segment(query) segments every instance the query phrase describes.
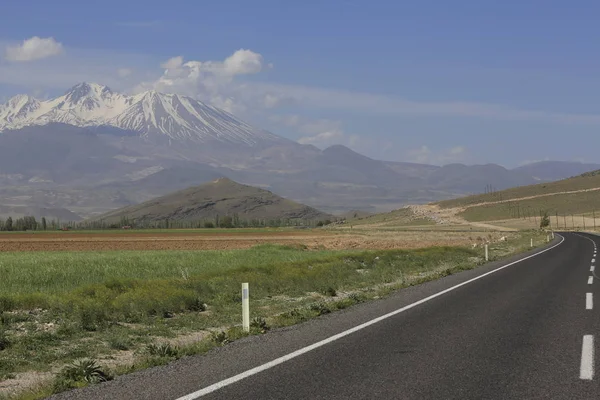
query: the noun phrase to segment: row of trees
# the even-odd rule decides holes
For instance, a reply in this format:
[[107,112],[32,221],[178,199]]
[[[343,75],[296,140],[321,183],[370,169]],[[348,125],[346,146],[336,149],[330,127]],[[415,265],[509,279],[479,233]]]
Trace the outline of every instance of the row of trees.
[[0,219],[0,231],[26,231],[71,229],[94,230],[119,229],[126,227],[138,229],[183,229],[206,228],[243,228],[284,227],[318,227],[330,224],[331,220],[293,219],[278,218],[270,219],[242,219],[236,214],[223,216],[217,215],[213,218],[207,218],[195,220],[174,220],[168,219],[157,221],[137,222],[126,217],[122,217],[119,223],[99,221],[68,223],[53,219],[49,221],[43,217],[38,221],[34,216],[28,216],[17,218],[8,217],[6,220]]
[[49,223],[43,216],[39,222],[32,216],[26,216],[24,217],[16,218],[8,217],[6,220],[0,219],[0,231],[20,231],[37,230],[58,229],[60,225],[60,221],[51,220]]
[[127,217],[122,217],[119,223],[102,221],[104,220],[77,223],[75,227],[78,229],[102,230],[107,229],[120,229],[124,227],[129,227],[137,229],[182,229],[205,228],[251,228],[274,227],[316,227],[330,224],[331,220],[319,220],[295,218],[263,218],[243,219],[237,214],[223,216],[217,215],[213,218],[205,218],[194,220],[177,220],[167,219],[155,221],[136,221]]

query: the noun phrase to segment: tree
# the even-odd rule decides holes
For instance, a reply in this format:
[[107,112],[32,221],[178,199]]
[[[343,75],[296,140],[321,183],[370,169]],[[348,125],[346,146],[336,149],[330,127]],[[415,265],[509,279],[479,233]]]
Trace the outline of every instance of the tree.
[[7,221],[6,219],[5,227],[6,231],[12,231],[13,229],[13,221],[11,217],[8,217]]
[[540,229],[542,229],[546,228],[550,226],[550,219],[547,212],[544,212],[544,213],[542,216],[540,223]]
[[44,229],[44,232],[47,228],[47,222],[45,218],[46,217],[42,217],[41,222],[43,231]]
[[220,227],[227,228],[234,228],[233,219],[231,216],[224,216],[221,221],[220,223]]

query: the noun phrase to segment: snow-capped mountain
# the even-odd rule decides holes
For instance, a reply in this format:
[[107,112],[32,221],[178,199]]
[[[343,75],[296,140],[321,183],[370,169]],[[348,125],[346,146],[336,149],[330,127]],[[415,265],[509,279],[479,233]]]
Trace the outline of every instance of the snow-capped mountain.
[[281,138],[263,130],[257,129],[238,119],[226,111],[210,106],[191,98],[174,94],[166,94],[150,91],[131,96],[115,93],[105,86],[91,83],[82,83],[73,87],[63,95],[46,101],[41,101],[26,95],[17,95],[0,107],[0,131],[13,130],[34,125],[45,125],[51,123],[62,123],[82,127],[94,127],[107,126],[136,132],[143,137],[151,137],[155,135],[164,135],[170,139],[178,140],[189,139],[202,142],[210,140],[251,145],[263,140],[277,141]]

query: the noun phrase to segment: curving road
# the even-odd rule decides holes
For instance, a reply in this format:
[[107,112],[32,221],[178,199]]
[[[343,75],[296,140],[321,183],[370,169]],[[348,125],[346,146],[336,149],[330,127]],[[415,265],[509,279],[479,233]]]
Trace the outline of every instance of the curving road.
[[295,327],[245,339],[202,356],[183,359],[169,365],[122,377],[109,383],[52,397],[52,399],[171,399],[175,400],[274,399],[594,399],[600,398],[600,379],[595,370],[598,362],[593,353],[598,344],[600,298],[595,304],[600,279],[596,279],[597,244],[600,237],[584,234],[564,233],[543,249],[401,291],[386,299],[361,305]]

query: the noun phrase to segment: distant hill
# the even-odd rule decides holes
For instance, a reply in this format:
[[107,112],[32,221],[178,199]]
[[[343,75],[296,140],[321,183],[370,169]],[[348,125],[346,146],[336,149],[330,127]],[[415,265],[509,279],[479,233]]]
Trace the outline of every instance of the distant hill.
[[138,223],[148,223],[167,220],[176,221],[197,221],[205,219],[214,219],[217,215],[221,217],[238,215],[241,220],[264,219],[289,219],[316,220],[333,219],[334,217],[311,207],[280,197],[269,191],[258,188],[237,183],[227,178],[220,178],[208,183],[179,191],[148,201],[116,210],[95,218],[91,221],[103,221],[107,223],[119,223],[124,216],[129,220]]
[[470,221],[490,221],[517,218],[522,218],[526,216],[538,216],[545,211],[551,216],[583,215],[600,211],[600,170],[585,173],[575,177],[557,181],[513,188],[500,191],[433,203],[442,208],[460,208],[465,210],[459,215]]
[[28,206],[22,206],[0,205],[0,218],[6,219],[6,218],[10,217],[14,219],[29,216],[35,217],[38,221],[44,216],[48,221],[53,220],[64,222],[82,221],[80,216],[64,208],[51,208]]
[[600,164],[574,162],[558,161],[542,161],[515,168],[513,171],[533,177],[538,180],[543,181],[554,181],[577,176],[586,172],[600,169]]

